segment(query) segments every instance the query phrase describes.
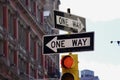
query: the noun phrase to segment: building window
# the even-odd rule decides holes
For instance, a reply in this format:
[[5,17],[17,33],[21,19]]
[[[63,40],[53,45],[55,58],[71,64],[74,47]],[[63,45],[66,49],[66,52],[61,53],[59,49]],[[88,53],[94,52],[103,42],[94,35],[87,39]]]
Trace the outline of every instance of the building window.
[[40,70],[38,73],[38,79],[42,79],[41,80],[43,79],[43,74],[41,74]]
[[14,17],[11,10],[8,10],[8,23],[9,21],[8,26],[9,26],[8,29],[10,36],[14,37],[14,33],[13,29],[14,31],[13,24],[13,17]]
[[43,59],[42,58],[42,46],[38,44],[38,61],[41,66],[42,66]]
[[43,24],[44,21],[43,10],[40,10],[40,22]]
[[18,53],[20,54],[18,58],[19,58],[18,61],[20,73],[26,73],[26,61],[24,59],[24,55],[23,57],[22,53]]
[[46,30],[47,34],[53,34],[52,31],[53,31],[49,25],[47,24],[44,25],[47,26],[43,28]]
[[3,55],[3,40],[0,39],[0,57],[4,56]]
[[19,0],[25,5],[26,5],[26,0]]
[[32,15],[36,16],[35,15],[35,1],[33,0],[31,0],[30,4],[31,8],[31,11]]
[[3,25],[3,7],[0,3],[0,25]]
[[25,8],[29,9],[27,10],[31,12],[31,8],[30,5],[31,7],[30,3],[31,5],[30,1],[32,0],[20,0],[25,7]]
[[33,65],[31,65],[31,69],[30,74],[31,78],[34,79],[34,76],[35,70]]
[[34,56],[34,38],[31,34],[30,36],[30,53],[33,58]]
[[57,6],[55,1],[53,1],[53,9],[56,10],[56,6]]
[[14,51],[10,46],[9,51],[9,56],[10,66],[13,67],[14,65]]
[[41,20],[41,15],[40,17],[41,12],[40,14],[41,10],[40,11],[39,6],[37,6],[37,10],[38,8],[37,13],[37,17],[36,17],[38,22],[42,21]]
[[21,24],[19,20],[18,25],[18,39],[19,37],[18,41],[20,45],[21,45],[23,49],[26,49],[26,33],[25,26],[22,22]]
[[45,68],[48,69],[48,59],[49,59],[47,54],[46,56],[45,54]]

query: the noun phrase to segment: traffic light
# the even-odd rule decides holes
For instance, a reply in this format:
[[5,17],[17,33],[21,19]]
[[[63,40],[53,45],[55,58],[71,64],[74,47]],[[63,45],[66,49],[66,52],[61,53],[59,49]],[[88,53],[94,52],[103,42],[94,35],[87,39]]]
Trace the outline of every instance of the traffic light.
[[79,76],[78,65],[78,55],[76,54],[71,54],[67,55],[62,55],[61,63],[62,73],[61,80],[79,80]]

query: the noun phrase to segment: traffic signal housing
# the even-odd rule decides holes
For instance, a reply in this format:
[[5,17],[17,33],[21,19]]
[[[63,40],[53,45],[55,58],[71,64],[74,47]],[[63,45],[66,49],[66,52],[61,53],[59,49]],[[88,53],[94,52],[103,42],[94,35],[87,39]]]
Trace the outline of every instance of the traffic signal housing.
[[79,80],[79,76],[78,65],[78,55],[76,54],[71,54],[67,55],[62,55],[61,63],[62,73],[61,80]]

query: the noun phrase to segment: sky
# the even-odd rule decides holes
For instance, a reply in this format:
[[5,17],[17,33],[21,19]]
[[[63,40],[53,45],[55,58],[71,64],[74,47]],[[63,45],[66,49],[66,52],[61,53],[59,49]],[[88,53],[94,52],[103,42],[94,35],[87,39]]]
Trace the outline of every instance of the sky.
[[[120,9],[119,0],[60,0],[61,2],[60,7],[60,11],[67,12],[67,8],[70,8],[71,10],[71,14],[72,14],[83,17],[86,19],[86,32],[90,32],[94,31],[95,33],[94,51],[89,51],[79,52],[75,53],[78,54],[79,62],[79,69],[80,71],[85,69],[89,69],[94,71],[96,77],[97,76],[98,76],[100,80],[120,80],[119,73],[120,75],[120,45],[117,44],[118,39],[120,42]],[[60,34],[65,34],[68,32],[62,31],[60,31]],[[113,42],[111,45],[110,41],[114,41]]]

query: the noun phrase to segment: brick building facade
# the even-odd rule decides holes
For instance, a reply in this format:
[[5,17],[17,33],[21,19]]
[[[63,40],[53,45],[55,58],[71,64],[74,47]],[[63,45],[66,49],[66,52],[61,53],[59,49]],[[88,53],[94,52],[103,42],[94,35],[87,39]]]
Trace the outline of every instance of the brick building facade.
[[[50,34],[55,34],[59,32],[57,30],[53,30],[53,25],[52,27],[48,25],[48,22],[50,16],[47,16],[49,17],[45,19],[44,16],[45,4],[47,3],[47,0],[0,0],[0,80],[31,80],[40,79],[45,80],[50,77],[59,77],[59,55],[43,55],[42,52],[42,39],[43,35]],[[50,8],[50,10],[51,8],[50,13],[54,7],[56,7],[57,10],[59,5],[59,0],[49,0],[52,2],[49,4],[53,3],[56,5],[53,7]],[[49,23],[53,23],[51,22],[49,22]],[[49,27],[49,31],[48,29]]]

